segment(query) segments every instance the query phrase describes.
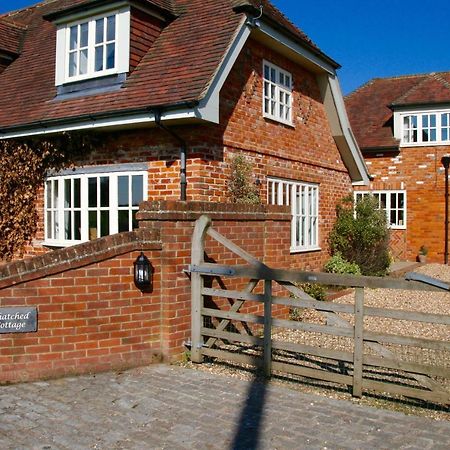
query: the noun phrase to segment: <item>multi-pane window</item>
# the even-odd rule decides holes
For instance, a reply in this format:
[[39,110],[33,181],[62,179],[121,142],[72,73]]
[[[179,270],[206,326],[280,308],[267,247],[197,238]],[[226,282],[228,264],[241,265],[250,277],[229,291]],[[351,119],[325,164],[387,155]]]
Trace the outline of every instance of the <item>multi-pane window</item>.
[[116,67],[116,47],[117,37],[116,14],[112,14],[103,17],[99,17],[94,19],[69,25],[67,31],[69,38],[67,41],[68,45],[67,72],[69,81],[81,79],[97,75],[101,75],[111,73]]
[[374,191],[372,192],[355,192],[355,200],[357,201],[368,195],[373,195],[378,201],[379,208],[386,212],[387,220],[391,228],[396,229],[406,229],[406,191]]
[[434,112],[432,113],[426,113],[408,114],[402,116],[402,143],[406,144],[411,143],[416,144],[439,143],[446,143],[450,142],[450,112]]
[[319,194],[318,185],[307,183],[276,179],[268,179],[268,203],[275,205],[283,205],[290,206],[292,214],[291,235],[291,251],[299,251],[316,250],[319,248],[318,237],[319,218],[318,214],[319,202]]
[[288,124],[292,124],[292,78],[291,74],[272,64],[265,61],[263,65],[263,79],[264,86],[263,91],[263,106],[264,116]]
[[119,172],[115,173],[86,174],[51,177],[47,179],[45,186],[45,233],[47,244],[66,245],[89,240],[123,231],[130,231],[137,227],[136,214],[140,203],[147,198],[147,172]]

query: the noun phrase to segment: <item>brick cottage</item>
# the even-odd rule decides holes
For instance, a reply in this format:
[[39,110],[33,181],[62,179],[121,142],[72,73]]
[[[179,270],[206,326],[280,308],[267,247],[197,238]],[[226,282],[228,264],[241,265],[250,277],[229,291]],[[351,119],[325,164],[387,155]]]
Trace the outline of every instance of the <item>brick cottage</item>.
[[445,239],[445,174],[441,159],[450,154],[450,72],[419,75],[414,75],[372,80],[349,95],[346,100],[350,121],[372,177],[369,189],[362,187],[357,188],[356,198],[370,191],[379,198],[381,208],[386,210],[391,227],[391,246],[394,258],[416,260],[421,247],[425,246],[429,251],[428,258],[432,261],[444,263]]
[[[215,227],[269,265],[319,270],[328,257],[327,237],[335,219],[335,205],[356,186],[369,182],[366,167],[349,125],[336,74],[338,66],[268,2],[221,0],[141,0],[109,2],[98,0],[54,0],[0,16],[0,102],[0,139],[51,135],[76,130],[88,130],[102,141],[90,154],[78,160],[75,169],[49,174],[36,202],[39,218],[38,232],[26,250],[25,259],[3,265],[0,277],[0,306],[38,306],[39,327],[36,333],[4,334],[0,344],[1,382],[143,364],[160,357],[167,359],[179,358],[190,335],[189,279],[184,272],[189,262],[193,221],[203,213],[211,215]],[[234,156],[243,155],[253,168],[253,182],[259,188],[262,206],[232,205],[227,188]],[[142,293],[133,285],[133,262],[143,250],[154,267],[152,291]],[[217,259],[229,256],[212,247],[209,253]]]

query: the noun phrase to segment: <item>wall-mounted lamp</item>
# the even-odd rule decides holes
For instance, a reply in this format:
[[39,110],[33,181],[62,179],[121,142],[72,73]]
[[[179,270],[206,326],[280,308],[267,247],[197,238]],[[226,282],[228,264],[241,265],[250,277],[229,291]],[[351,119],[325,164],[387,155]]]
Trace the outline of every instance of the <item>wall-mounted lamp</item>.
[[153,269],[149,260],[142,251],[134,263],[134,282],[137,288],[143,291],[147,291],[151,289],[152,285]]

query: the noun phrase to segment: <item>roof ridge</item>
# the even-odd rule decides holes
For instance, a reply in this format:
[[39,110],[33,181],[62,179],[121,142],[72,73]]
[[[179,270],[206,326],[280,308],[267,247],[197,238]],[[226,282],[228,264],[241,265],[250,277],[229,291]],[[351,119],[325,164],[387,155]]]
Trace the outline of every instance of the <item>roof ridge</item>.
[[445,73],[450,73],[448,72],[437,72],[439,73],[434,73],[430,74],[431,76],[441,83],[448,89],[450,89],[450,82],[449,82],[442,77],[442,74]]
[[428,81],[430,77],[430,75],[425,75],[419,82],[415,84],[409,89],[401,95],[393,100],[390,104],[396,104],[407,98],[408,96],[417,90],[420,86]]
[[356,94],[360,92],[367,87],[372,84],[373,84],[376,79],[377,81],[377,78],[372,78],[374,79],[371,79],[351,92],[345,96],[344,95],[344,99],[348,99],[355,94]]

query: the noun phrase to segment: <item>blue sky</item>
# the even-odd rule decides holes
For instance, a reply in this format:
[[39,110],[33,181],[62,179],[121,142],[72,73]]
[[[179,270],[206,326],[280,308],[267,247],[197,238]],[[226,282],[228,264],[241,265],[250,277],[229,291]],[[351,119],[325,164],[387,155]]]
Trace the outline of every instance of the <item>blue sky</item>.
[[[372,78],[408,74],[450,70],[450,27],[449,23],[450,11],[450,0],[434,0],[429,3],[418,0],[312,0],[271,0],[283,12],[317,44],[323,51],[342,65],[338,75],[345,95]],[[32,4],[37,2],[30,0],[0,0],[0,13]]]

